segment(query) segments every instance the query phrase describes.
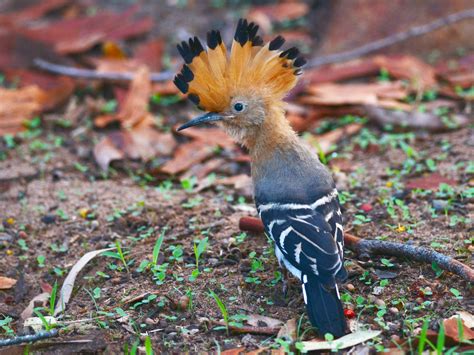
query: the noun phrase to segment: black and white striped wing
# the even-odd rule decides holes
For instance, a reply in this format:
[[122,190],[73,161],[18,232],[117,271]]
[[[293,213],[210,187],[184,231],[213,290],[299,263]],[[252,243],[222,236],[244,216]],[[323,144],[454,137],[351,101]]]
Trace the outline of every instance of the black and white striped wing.
[[302,274],[314,275],[324,284],[334,286],[335,278],[343,280],[347,276],[343,264],[343,241],[342,218],[335,188],[333,191],[321,197],[311,204],[269,203],[257,205],[260,216],[265,226],[266,233],[274,240],[278,259],[297,277],[301,278]]

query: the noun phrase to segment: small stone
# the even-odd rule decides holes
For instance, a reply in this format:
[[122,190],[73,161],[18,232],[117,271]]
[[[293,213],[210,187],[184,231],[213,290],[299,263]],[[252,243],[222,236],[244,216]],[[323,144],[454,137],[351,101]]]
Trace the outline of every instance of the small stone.
[[48,215],[44,215],[41,219],[42,222],[46,224],[51,224],[55,223],[56,219],[56,215],[50,214],[46,214]]
[[389,310],[390,313],[394,314],[398,314],[399,312],[398,308],[394,307],[390,307]]
[[165,328],[168,326],[168,322],[166,320],[162,319],[158,322],[158,325],[159,327],[164,329]]
[[24,231],[19,231],[18,234],[18,238],[23,239],[27,239],[28,237],[27,233]]
[[436,199],[432,201],[432,205],[435,210],[438,211],[444,211],[447,207],[448,209],[449,205],[448,201]]
[[385,301],[384,301],[380,299],[376,299],[375,304],[380,307],[385,307],[386,305]]
[[178,302],[177,305],[178,309],[182,311],[186,310],[188,308],[189,302],[189,297],[185,295],[184,295],[180,297]]
[[90,226],[91,224],[91,229],[94,230],[98,229],[99,225],[99,222],[96,220],[92,220]]
[[367,297],[368,299],[371,303],[375,303],[377,299],[374,295],[370,295]]
[[391,340],[396,343],[400,343],[400,339],[401,340],[399,336],[395,334],[394,333],[391,337]]
[[374,287],[374,288],[372,292],[373,295],[377,295],[377,296],[382,294],[384,290],[384,287],[378,286]]
[[214,266],[218,264],[219,260],[216,258],[210,258],[209,257],[208,262],[210,265],[210,266]]
[[149,325],[154,325],[156,324],[156,320],[155,322],[154,320],[150,318],[146,318],[145,321],[146,324]]
[[354,285],[349,283],[349,284],[346,285],[346,289],[350,292],[351,292],[355,291],[355,287]]

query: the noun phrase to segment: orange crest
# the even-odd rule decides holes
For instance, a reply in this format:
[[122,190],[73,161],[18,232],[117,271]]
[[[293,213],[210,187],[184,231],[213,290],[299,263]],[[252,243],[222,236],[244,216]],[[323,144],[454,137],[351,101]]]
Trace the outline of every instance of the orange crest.
[[177,47],[185,62],[180,73],[175,76],[174,83],[184,94],[188,93],[188,98],[202,109],[212,112],[221,112],[227,108],[232,97],[238,94],[254,92],[269,100],[281,100],[295,85],[297,81],[297,76],[302,73],[300,67],[306,63],[305,59],[299,56],[299,51],[295,47],[282,51],[280,49],[284,42],[284,38],[279,36],[264,45],[261,37],[257,35],[258,26],[241,19],[238,24],[229,55],[218,31],[212,31],[207,33],[207,48],[205,50],[197,37],[191,38]]

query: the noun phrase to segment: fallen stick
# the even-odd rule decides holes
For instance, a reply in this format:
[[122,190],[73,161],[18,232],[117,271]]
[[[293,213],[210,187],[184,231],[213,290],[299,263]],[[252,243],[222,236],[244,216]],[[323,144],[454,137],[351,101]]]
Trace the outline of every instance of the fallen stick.
[[[346,232],[344,235],[344,242],[347,247],[362,257],[366,257],[369,255],[387,255],[407,258],[411,260],[422,262],[431,263],[435,262],[442,269],[456,274],[470,283],[474,283],[474,270],[468,266],[450,257],[432,250],[428,248],[406,244],[386,241],[366,239],[360,238]],[[244,231],[259,233],[264,232],[263,222],[260,219],[252,217],[242,217],[239,222],[239,228]]]
[[23,343],[27,342],[30,343],[49,338],[53,337],[58,336],[58,329],[53,329],[49,331],[42,331],[32,335],[27,335],[19,336],[11,338],[4,339],[0,339],[0,347],[4,347]]
[[306,67],[311,68],[318,67],[323,65],[335,63],[357,58],[401,42],[429,33],[441,28],[466,19],[474,18],[474,8],[468,9],[439,18],[430,23],[412,27],[405,31],[394,34],[366,44],[354,49],[330,55],[318,57],[308,61]]
[[214,325],[220,326],[227,327],[229,331],[235,333],[244,334],[248,334],[248,333],[252,334],[275,335],[277,335],[281,327],[263,327],[245,326],[239,327],[230,325],[226,326],[225,322],[216,321],[210,320],[211,324]]
[[[423,35],[462,20],[474,18],[474,8],[451,14],[440,18],[428,24],[413,27],[407,30],[366,44],[360,47],[351,50],[315,58],[309,61],[306,67],[312,68],[357,58],[406,40]],[[95,70],[77,68],[68,66],[61,65],[49,62],[40,58],[35,58],[34,63],[38,68],[51,73],[85,79],[123,81],[131,81],[135,74],[132,72],[99,72]],[[151,74],[150,78],[152,82],[162,82],[170,80],[174,77],[175,73],[171,71],[157,72]]]

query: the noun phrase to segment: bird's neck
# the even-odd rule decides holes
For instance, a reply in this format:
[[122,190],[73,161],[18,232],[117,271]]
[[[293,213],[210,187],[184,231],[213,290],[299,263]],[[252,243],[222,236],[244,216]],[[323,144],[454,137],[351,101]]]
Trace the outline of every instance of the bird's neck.
[[262,125],[250,135],[246,137],[244,143],[249,150],[252,161],[253,169],[257,168],[267,160],[273,156],[277,150],[284,152],[290,152],[297,149],[300,145],[299,139],[294,131],[285,117],[284,111],[281,106],[269,107],[267,115]]

